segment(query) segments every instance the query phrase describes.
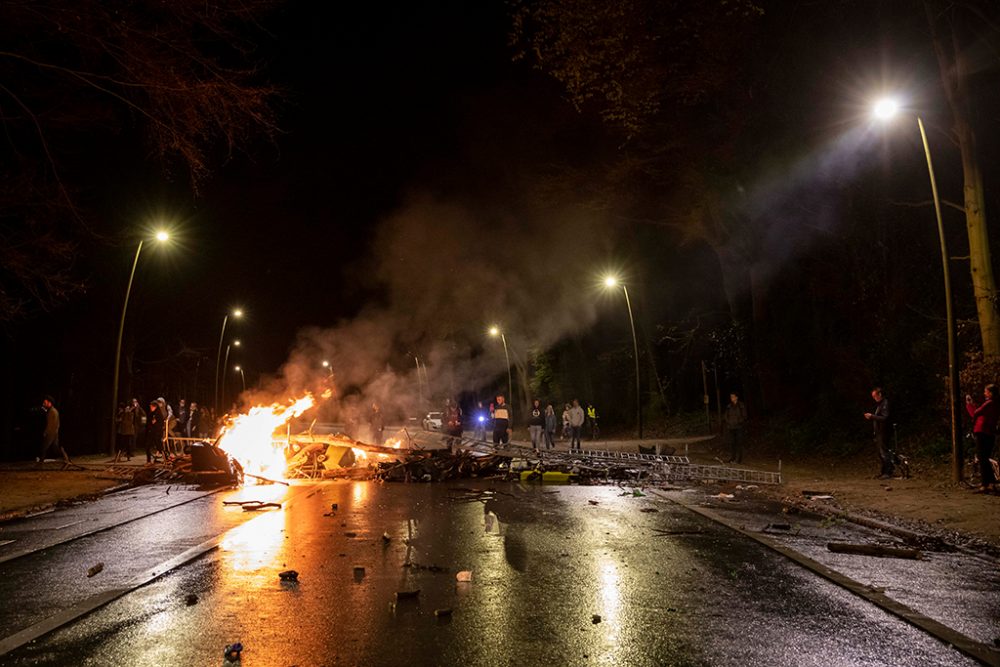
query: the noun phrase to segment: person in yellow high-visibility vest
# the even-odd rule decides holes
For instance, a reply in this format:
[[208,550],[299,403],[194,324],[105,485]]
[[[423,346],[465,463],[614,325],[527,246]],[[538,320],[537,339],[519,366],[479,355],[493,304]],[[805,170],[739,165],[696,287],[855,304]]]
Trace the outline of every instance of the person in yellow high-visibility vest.
[[587,420],[592,440],[596,440],[597,415],[596,410],[592,404],[588,403],[586,411]]

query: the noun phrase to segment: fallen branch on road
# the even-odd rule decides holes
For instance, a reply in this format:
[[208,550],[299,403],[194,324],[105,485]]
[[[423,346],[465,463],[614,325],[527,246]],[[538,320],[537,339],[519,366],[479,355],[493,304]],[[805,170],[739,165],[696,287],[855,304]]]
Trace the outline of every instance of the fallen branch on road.
[[881,557],[888,557],[908,559],[922,559],[922,551],[915,549],[888,547],[877,545],[873,545],[842,543],[836,543],[832,542],[827,544],[828,550],[834,553],[839,553],[857,555],[863,555]]

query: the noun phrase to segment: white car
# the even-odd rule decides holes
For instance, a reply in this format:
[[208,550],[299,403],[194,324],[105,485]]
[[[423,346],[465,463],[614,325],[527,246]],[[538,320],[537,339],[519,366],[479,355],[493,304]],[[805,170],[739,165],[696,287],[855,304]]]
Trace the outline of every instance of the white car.
[[422,424],[424,429],[429,431],[432,430],[441,430],[443,425],[443,412],[428,412],[422,422]]

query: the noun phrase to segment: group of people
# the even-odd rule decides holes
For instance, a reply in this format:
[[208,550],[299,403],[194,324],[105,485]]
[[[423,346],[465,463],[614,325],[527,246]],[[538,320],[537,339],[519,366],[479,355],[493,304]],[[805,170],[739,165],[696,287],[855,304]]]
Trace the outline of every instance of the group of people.
[[[485,440],[487,431],[491,429],[493,444],[505,444],[509,442],[512,431],[513,414],[505,396],[501,394],[487,407],[482,402],[478,402],[473,419],[475,439]],[[528,412],[527,425],[533,450],[554,448],[560,422],[552,403],[547,403],[543,409],[540,399],[534,399]],[[589,420],[592,436],[597,422],[596,410],[589,404],[586,413],[577,398],[566,404],[561,417],[562,429],[561,439],[570,439],[570,449],[580,449],[584,425]],[[462,413],[457,403],[449,399],[444,407],[443,418],[444,431],[453,437],[460,437],[462,430]]]
[[[1000,486],[991,460],[995,446],[998,426],[1000,419],[1000,407],[996,402],[998,389],[996,384],[991,383],[984,386],[983,399],[979,404],[969,393],[964,397],[967,412],[972,421],[972,434],[976,448],[976,459],[978,463],[980,475],[980,486],[975,490],[979,493],[995,493],[1000,491]],[[864,413],[864,418],[872,422],[875,442],[881,466],[878,479],[890,479],[895,472],[896,454],[887,442],[887,427],[889,416],[889,403],[881,387],[875,387],[870,394],[876,405],[874,411]]]
[[139,400],[134,397],[130,402],[119,404],[115,420],[116,436],[115,463],[123,458],[130,461],[137,444],[141,443],[145,451],[147,463],[152,462],[167,451],[168,438],[175,437],[196,438],[206,436],[212,422],[211,414],[202,409],[197,402],[187,403],[186,399],[179,399],[176,414],[172,407],[162,396],[148,402],[148,410],[144,410]]

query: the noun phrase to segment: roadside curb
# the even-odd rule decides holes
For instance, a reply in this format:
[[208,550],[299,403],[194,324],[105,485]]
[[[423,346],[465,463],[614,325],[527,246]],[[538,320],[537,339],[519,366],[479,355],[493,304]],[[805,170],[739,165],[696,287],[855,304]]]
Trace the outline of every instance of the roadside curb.
[[13,510],[0,514],[0,525],[9,522],[31,517],[54,510],[58,507],[60,503],[70,503],[76,501],[85,502],[98,500],[107,495],[125,490],[133,486],[129,483],[123,483],[98,492],[88,493],[82,494],[68,498],[61,499],[56,501],[18,510]]
[[779,541],[737,525],[711,509],[688,502],[684,499],[672,497],[665,492],[657,489],[649,489],[653,494],[723,526],[768,548],[889,613],[927,633],[962,653],[985,664],[1000,666],[1000,653],[987,644],[980,642],[893,599],[885,594],[786,546]]

